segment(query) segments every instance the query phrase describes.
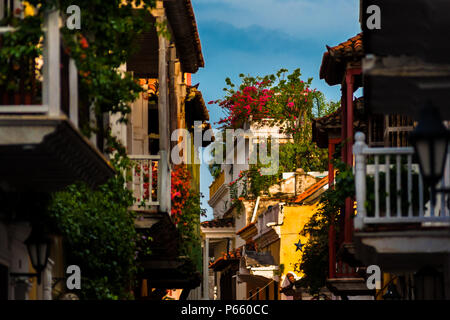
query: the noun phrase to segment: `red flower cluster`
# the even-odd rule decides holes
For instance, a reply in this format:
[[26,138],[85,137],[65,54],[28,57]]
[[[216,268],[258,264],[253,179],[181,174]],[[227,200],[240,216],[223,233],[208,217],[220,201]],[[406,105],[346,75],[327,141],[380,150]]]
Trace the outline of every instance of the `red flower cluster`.
[[[184,165],[176,165],[171,173],[171,204],[172,202],[171,214],[176,224],[179,222],[182,211],[190,194],[189,192],[191,179],[191,175]],[[145,164],[142,166],[135,166],[135,176],[139,177],[141,174],[141,170],[143,170],[143,199],[137,199],[144,201],[150,197],[149,190],[149,180],[150,176],[149,171],[149,166]],[[151,196],[152,200],[156,200],[158,169],[157,162],[152,162],[152,194]]]
[[267,105],[268,100],[273,96],[274,92],[263,87],[267,84],[263,82],[257,82],[255,86],[247,86],[241,91],[237,91],[230,97],[222,101],[210,101],[209,104],[218,103],[221,108],[224,109],[229,116],[220,120],[217,124],[222,124],[226,127],[232,127],[236,128],[241,126],[245,120],[247,120],[251,114],[253,119],[257,120],[265,118],[269,112]]
[[176,224],[179,222],[182,211],[184,207],[189,196],[189,192],[190,186],[191,176],[189,172],[184,165],[175,165],[171,175],[171,197],[172,203],[171,214]]
[[87,39],[82,35],[81,34],[80,40],[80,44],[83,49],[85,49],[89,47],[89,45]]

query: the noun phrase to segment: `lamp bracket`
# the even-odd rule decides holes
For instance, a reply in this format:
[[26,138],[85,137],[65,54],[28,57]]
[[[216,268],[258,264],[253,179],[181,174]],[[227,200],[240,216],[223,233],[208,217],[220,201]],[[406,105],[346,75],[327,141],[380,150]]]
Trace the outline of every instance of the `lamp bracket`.
[[10,276],[15,277],[37,277],[40,275],[37,273],[16,273],[12,272],[14,273],[10,273]]

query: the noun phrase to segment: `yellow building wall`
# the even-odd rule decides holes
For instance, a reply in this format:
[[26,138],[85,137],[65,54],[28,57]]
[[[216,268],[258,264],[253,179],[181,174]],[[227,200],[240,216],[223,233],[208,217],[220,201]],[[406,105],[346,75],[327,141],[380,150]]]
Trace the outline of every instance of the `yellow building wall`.
[[305,225],[313,214],[317,209],[317,204],[312,205],[292,206],[284,206],[283,210],[284,216],[283,224],[281,226],[280,249],[280,264],[284,265],[284,269],[281,275],[283,276],[290,272],[294,272],[298,276],[304,275],[294,271],[295,265],[301,261],[302,252],[300,250],[296,251],[297,247],[295,245],[300,238],[302,244],[306,244],[308,238],[299,235]]

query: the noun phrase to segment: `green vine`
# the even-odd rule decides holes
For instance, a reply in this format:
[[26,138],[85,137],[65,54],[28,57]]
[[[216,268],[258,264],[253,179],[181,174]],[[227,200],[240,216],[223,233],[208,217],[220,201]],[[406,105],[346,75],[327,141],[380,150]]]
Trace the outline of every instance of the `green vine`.
[[328,233],[331,224],[335,225],[336,234],[338,239],[340,230],[338,221],[341,219],[342,210],[345,205],[345,199],[348,197],[353,197],[355,192],[354,179],[352,168],[340,161],[335,161],[335,167],[337,171],[334,187],[328,189],[320,196],[319,208],[312,216],[305,225],[300,234],[308,237],[308,240],[303,248],[303,252],[300,262],[295,264],[295,272],[304,272],[304,276],[299,281],[299,285],[308,289],[311,295],[315,296],[319,295],[320,291],[325,285],[328,274],[329,254],[329,249],[328,245],[329,237]]
[[181,237],[180,246],[180,255],[183,256],[189,257],[196,267],[196,270],[202,270],[202,255],[200,243],[200,216],[206,216],[206,211],[201,208],[200,201],[201,197],[203,197],[201,193],[191,191],[182,210],[182,214],[179,216],[178,231]]

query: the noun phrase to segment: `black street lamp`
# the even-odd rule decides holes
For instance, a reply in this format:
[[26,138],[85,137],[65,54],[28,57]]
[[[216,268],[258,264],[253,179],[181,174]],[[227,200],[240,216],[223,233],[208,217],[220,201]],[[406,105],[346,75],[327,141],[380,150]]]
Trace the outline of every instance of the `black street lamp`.
[[417,127],[410,135],[410,140],[418,156],[421,173],[425,183],[432,188],[432,197],[434,202],[435,196],[434,191],[447,192],[447,190],[435,190],[435,187],[443,175],[446,160],[449,138],[449,132],[443,124],[437,109],[431,105],[428,105],[427,107],[421,110],[421,116]]
[[11,276],[16,276],[18,277],[23,276],[28,277],[32,277],[36,276],[38,284],[42,283],[41,282],[41,273],[45,270],[48,260],[50,252],[51,241],[50,237],[46,236],[43,232],[41,228],[37,227],[33,227],[30,235],[24,242],[27,247],[27,250],[33,267],[36,271],[36,273],[11,273]]
[[51,239],[45,235],[41,230],[37,228],[33,228],[31,233],[25,242],[31,262],[33,267],[37,272],[38,284],[40,284],[41,278],[41,274],[44,270],[47,264],[48,259],[50,252]]

